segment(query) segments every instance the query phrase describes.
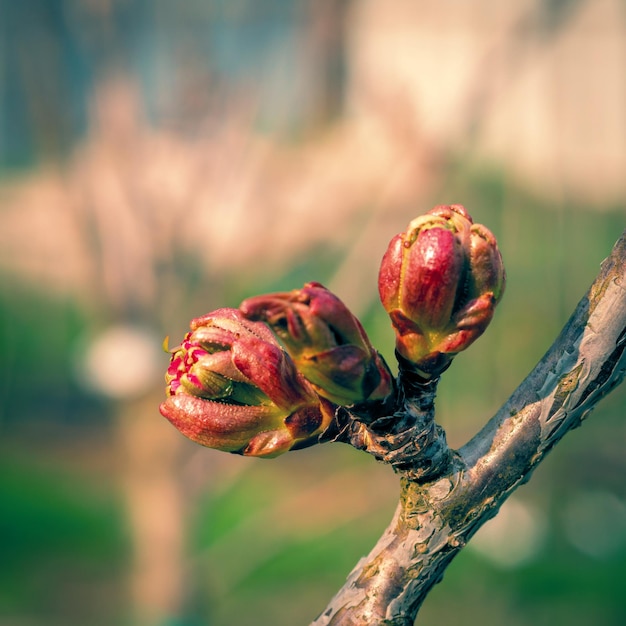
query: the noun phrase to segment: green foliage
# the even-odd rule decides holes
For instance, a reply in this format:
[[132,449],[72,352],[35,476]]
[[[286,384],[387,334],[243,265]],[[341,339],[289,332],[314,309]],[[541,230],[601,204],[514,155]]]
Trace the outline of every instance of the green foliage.
[[[111,487],[76,474],[18,455],[19,450],[2,450],[0,459],[0,500],[3,504],[0,519],[0,549],[3,565],[0,569],[0,618],[26,614],[33,617],[46,615],[46,625],[82,623],[105,624],[119,616],[115,605],[110,602],[121,593],[119,578],[122,573],[128,548],[124,537],[123,518],[119,503]],[[93,606],[101,602],[105,603],[99,615],[92,619]]]

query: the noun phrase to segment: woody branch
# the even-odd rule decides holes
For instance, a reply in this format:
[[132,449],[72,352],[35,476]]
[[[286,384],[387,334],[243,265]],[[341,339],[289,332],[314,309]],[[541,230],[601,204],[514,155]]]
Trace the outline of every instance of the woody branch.
[[449,471],[425,483],[402,477],[400,502],[393,520],[369,555],[356,566],[343,587],[313,624],[317,626],[343,626],[358,624],[412,625],[420,607],[430,589],[440,581],[446,567],[477,530],[498,511],[499,507],[518,486],[528,480],[533,470],[558,441],[570,430],[580,425],[599,401],[623,380],[626,368],[626,230],[561,333],[547,353],[492,419],[471,441],[454,453]]

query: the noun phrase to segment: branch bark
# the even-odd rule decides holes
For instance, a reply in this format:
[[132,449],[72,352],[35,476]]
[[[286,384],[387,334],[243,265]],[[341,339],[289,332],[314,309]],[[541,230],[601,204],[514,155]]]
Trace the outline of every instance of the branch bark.
[[409,626],[413,624],[420,607],[431,588],[441,580],[445,569],[481,525],[496,514],[500,506],[517,487],[529,479],[534,469],[565,433],[581,424],[598,402],[621,382],[626,372],[626,234],[625,230],[590,288],[550,349],[497,413],[475,437],[457,451],[453,451],[444,471],[429,479],[401,469],[401,497],[393,519],[370,554],[359,562],[343,586],[312,626]]

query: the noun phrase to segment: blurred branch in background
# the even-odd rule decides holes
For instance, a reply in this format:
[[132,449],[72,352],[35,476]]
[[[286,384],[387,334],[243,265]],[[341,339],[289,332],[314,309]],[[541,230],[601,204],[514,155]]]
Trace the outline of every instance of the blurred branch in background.
[[[626,108],[626,24],[618,0],[566,3],[524,1],[510,6],[487,0],[464,7],[448,2],[397,0],[293,0],[289,3],[80,0],[15,2],[0,0],[0,219],[2,449],[13,516],[5,519],[16,546],[36,545],[43,556],[26,558],[15,547],[11,582],[0,599],[0,617],[47,624],[116,623],[134,613],[136,624],[208,614],[215,624],[249,623],[265,611],[268,625],[308,623],[388,519],[393,493],[386,508],[375,492],[362,502],[344,501],[344,489],[354,494],[353,467],[378,486],[378,468],[336,450],[304,451],[269,467],[189,449],[157,414],[163,364],[155,354],[164,335],[182,336],[189,318],[263,290],[298,287],[307,280],[323,280],[368,322],[368,332],[385,352],[390,330],[376,308],[375,275],[387,239],[432,203],[461,201],[495,230],[502,245],[511,284],[501,315],[469,373],[460,362],[449,381],[465,392],[441,396],[442,415],[466,415],[451,439],[476,429],[471,419],[492,409],[540,354],[623,226]],[[67,543],[53,541],[20,522],[58,473],[69,488],[48,505],[58,512],[59,528],[73,528],[62,511],[71,511],[102,545],[100,569],[84,577],[86,565]],[[309,476],[311,499],[332,505],[318,535],[312,528],[309,540],[269,527],[296,501],[303,476]],[[248,518],[260,520],[257,566],[248,571],[231,569],[222,588],[214,571],[240,547],[235,539]],[[624,475],[619,444],[605,455],[613,476]],[[43,582],[51,569],[64,592],[51,599]],[[352,505],[369,519],[356,533],[346,507]],[[130,331],[137,347],[125,353],[112,338]],[[70,498],[74,491],[90,503],[101,515],[92,518]],[[503,347],[506,324],[520,329],[510,348]],[[117,480],[125,495],[126,525],[120,519]],[[92,371],[88,390],[69,374],[78,366],[82,380]],[[133,591],[111,581],[128,571]],[[277,613],[275,592],[294,601]],[[136,382],[118,388],[110,372]],[[93,615],[103,596],[112,608]],[[253,614],[239,598],[255,596]],[[45,568],[39,562],[48,553],[57,555]],[[609,486],[625,502],[622,485]],[[319,586],[313,585],[315,567],[320,567]]]

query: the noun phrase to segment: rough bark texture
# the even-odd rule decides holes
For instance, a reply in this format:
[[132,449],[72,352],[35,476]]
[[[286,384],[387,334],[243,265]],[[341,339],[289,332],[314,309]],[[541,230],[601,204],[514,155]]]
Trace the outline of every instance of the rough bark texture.
[[[357,564],[343,587],[312,625],[317,626],[411,626],[428,592],[441,578],[446,567],[482,524],[495,515],[503,502],[518,486],[528,480],[533,470],[566,432],[580,425],[601,398],[621,382],[626,370],[626,230],[587,293],[548,352],[497,413],[476,436],[458,451],[441,452],[446,435],[430,428],[427,449],[435,449],[438,461],[435,472],[420,471],[423,450],[406,445],[402,433],[391,435],[391,448],[396,437],[402,440],[402,459],[386,458],[390,435],[377,439],[376,420],[364,425],[358,421],[342,431],[352,436],[337,437],[367,450],[383,460],[390,460],[401,477],[401,498],[393,520],[371,552]],[[432,407],[433,389],[427,390],[425,403],[419,401],[420,389],[405,385],[404,417],[413,428]],[[412,466],[410,453],[418,457]]]

